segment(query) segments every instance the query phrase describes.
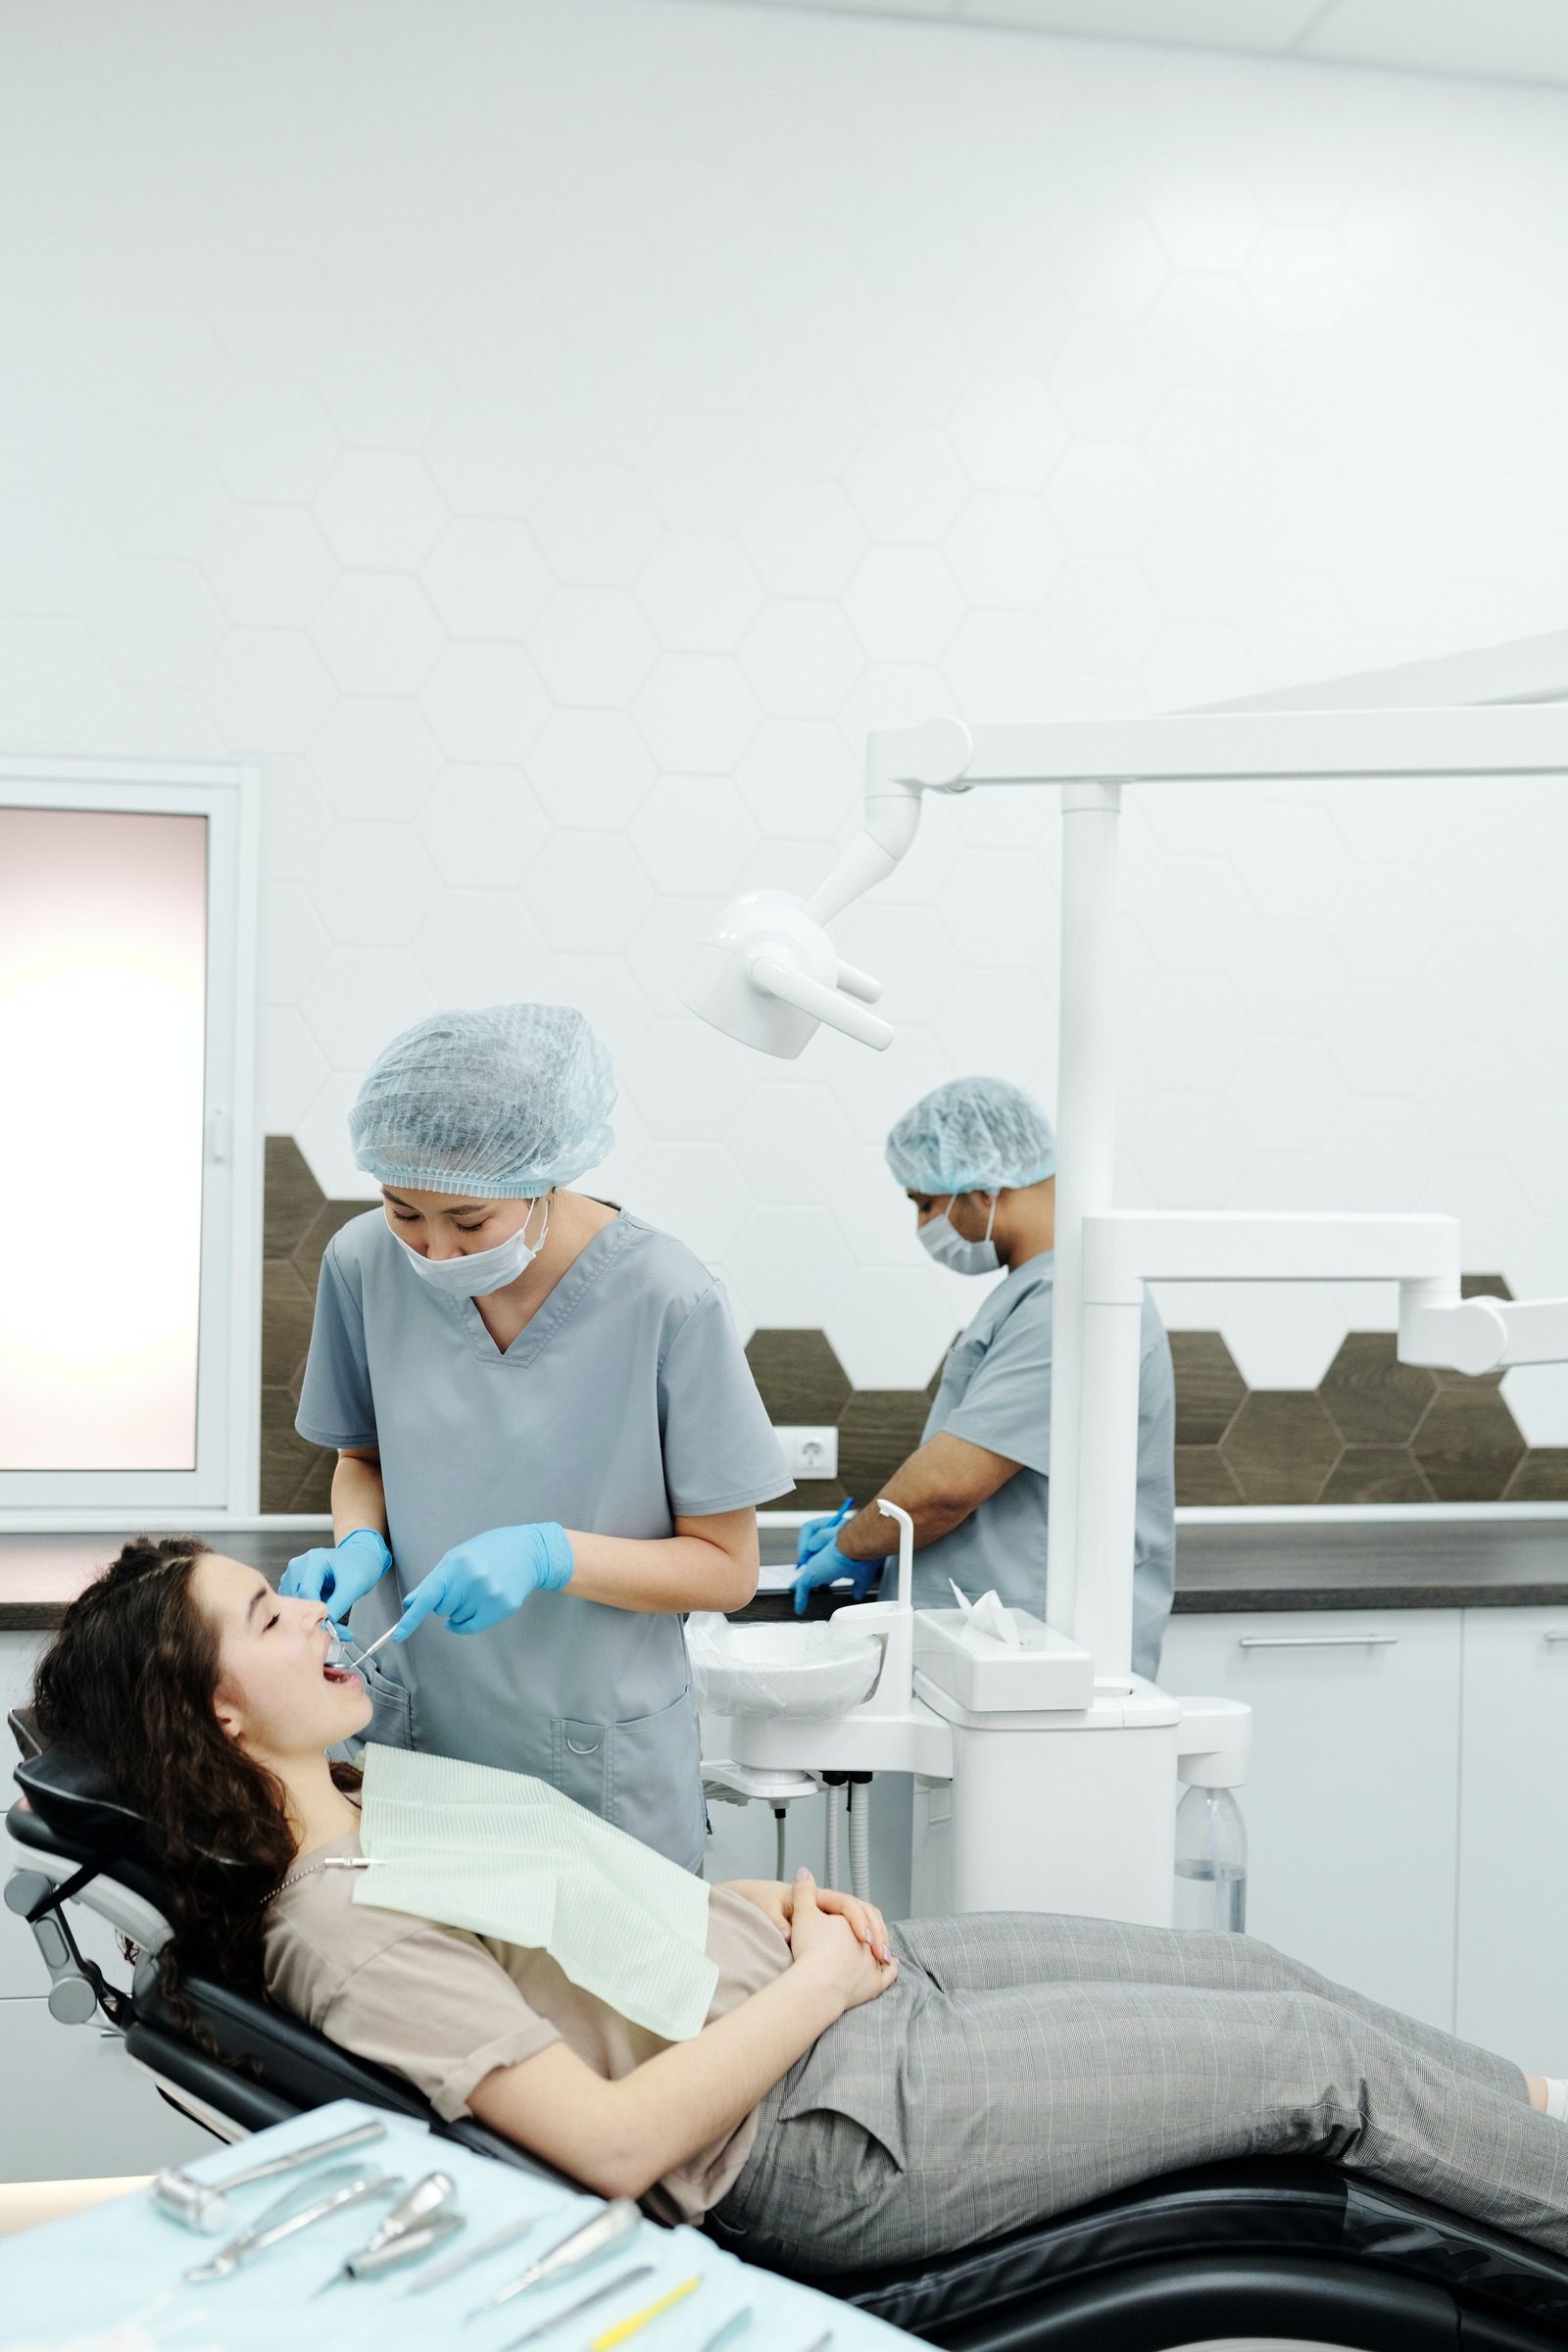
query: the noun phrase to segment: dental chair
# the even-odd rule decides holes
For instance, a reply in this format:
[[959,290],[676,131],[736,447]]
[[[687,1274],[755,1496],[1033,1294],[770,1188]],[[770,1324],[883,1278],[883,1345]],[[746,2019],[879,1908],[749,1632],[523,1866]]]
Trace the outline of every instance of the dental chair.
[[[1317,2162],[1273,2160],[1204,2167],[1162,2177],[1000,2240],[896,2269],[809,2278],[809,2283],[949,2352],[1169,2352],[1225,2338],[1369,2352],[1522,2352],[1568,2345],[1568,2264],[1409,2196],[1355,2180]],[[41,1752],[24,1709],[9,1719],[23,1754],[7,1829],[24,1855],[7,1882],[6,1903],[29,1922],[50,1979],[50,2008],[61,2019],[82,2023],[100,2012],[171,2104],[225,2141],[349,2095],[427,2122],[435,2132],[542,2179],[560,2175],[471,2120],[443,2125],[407,2082],[341,2049],[262,1998],[197,1976],[186,1981],[188,2007],[216,2056],[158,2001],[153,1956],[167,1933],[164,1888],[147,1859],[141,1824],[91,1760],[65,1749]],[[108,1921],[138,1949],[129,1988],[116,1988],[78,1949],[68,1913],[78,1902]],[[713,2237],[744,2258],[746,2242],[713,2224]]]

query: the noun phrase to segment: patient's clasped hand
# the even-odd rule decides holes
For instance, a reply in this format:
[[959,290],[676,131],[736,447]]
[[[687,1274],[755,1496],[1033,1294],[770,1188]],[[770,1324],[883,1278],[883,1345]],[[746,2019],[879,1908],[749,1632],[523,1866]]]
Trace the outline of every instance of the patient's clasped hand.
[[[1226,2157],[1312,2154],[1568,2252],[1568,2128],[1545,2111],[1548,2085],[1508,2062],[1362,1998],[1251,1939],[1030,1914],[913,1921],[889,1930],[873,1907],[801,1881],[705,1886],[661,1861],[651,1877],[563,1796],[486,1768],[370,1751],[363,1821],[357,1776],[325,1753],[365,1730],[371,1704],[359,1679],[329,1672],[323,1603],[276,1596],[256,1572],[190,1540],[133,1543],[72,1605],[37,1677],[40,1730],[95,1753],[149,1825],[174,1930],[162,1961],[172,1984],[199,1971],[266,1990],[327,2037],[409,2078],[443,2118],[470,2114],[606,2195],[630,2194],[671,2219],[704,2217],[775,2262],[819,2272],[925,2257],[994,2237],[1162,2172]],[[533,1839],[526,1869],[490,1872],[494,1839]]]

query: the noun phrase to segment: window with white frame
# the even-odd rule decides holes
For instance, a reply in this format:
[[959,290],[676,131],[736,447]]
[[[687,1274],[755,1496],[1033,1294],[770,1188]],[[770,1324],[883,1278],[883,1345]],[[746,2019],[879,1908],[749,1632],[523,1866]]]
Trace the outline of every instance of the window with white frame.
[[0,762],[0,1513],[13,1524],[87,1511],[176,1517],[182,1509],[255,1509],[258,1195],[255,1099],[255,782],[241,769]]

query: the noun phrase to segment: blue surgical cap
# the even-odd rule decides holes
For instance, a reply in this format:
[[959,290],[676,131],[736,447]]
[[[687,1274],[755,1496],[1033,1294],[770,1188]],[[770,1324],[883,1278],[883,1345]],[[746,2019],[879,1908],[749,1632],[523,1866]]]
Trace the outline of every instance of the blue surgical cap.
[[601,1163],[614,1140],[608,1119],[616,1092],[609,1052],[582,1014],[572,1007],[521,1002],[488,1009],[439,1012],[404,1031],[385,1048],[366,1077],[348,1119],[357,1165],[391,1187],[503,1198],[536,1197]]
[[975,1191],[993,1192],[1035,1184],[1055,1173],[1055,1144],[1053,1126],[1038,1102],[1019,1087],[1000,1078],[979,1076],[954,1080],[927,1093],[895,1124],[886,1143],[886,1158],[895,1177],[906,1190],[937,1197]]

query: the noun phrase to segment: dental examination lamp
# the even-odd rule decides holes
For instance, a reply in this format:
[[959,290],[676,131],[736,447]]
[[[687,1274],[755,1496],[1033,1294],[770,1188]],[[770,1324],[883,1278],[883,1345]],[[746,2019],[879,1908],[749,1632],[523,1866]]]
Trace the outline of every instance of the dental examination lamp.
[[[881,986],[838,956],[827,928],[836,914],[891,874],[916,836],[924,796],[1001,784],[1058,786],[1062,809],[1054,1313],[1046,1623],[1092,1656],[1097,1691],[1152,1691],[1130,1673],[1140,1305],[1148,1280],[1392,1280],[1399,1285],[1398,1352],[1404,1361],[1470,1372],[1568,1358],[1568,1298],[1524,1302],[1461,1298],[1458,1222],[1446,1216],[1118,1212],[1113,1207],[1117,819],[1125,782],[1154,789],[1189,781],[1568,776],[1568,705],[1478,700],[1483,687],[1455,679],[1462,700],[1450,708],[1315,707],[1183,713],[1161,717],[968,726],[951,717],[868,737],[862,830],[809,900],[765,890],[737,897],[701,945],[683,996],[688,1006],[730,1037],[779,1057],[797,1057],[821,1022],[880,1051],[894,1032],[870,1007]],[[1172,1732],[1146,1771],[1128,1771],[1130,1739],[1033,1741],[1062,1756],[1048,1801],[1081,1806],[1102,1831],[1100,1865],[1069,1873],[1058,1906],[1139,1919],[1167,1917],[1178,1735]],[[1101,1729],[1088,1710],[1058,1728]]]

